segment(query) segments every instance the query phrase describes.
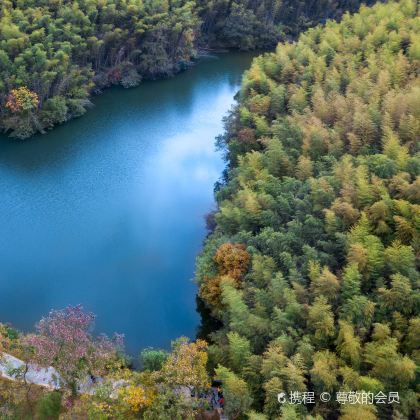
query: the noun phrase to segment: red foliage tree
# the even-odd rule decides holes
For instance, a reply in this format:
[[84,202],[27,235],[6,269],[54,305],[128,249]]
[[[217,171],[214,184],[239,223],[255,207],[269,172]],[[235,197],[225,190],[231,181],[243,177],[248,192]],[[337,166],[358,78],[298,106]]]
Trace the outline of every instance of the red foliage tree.
[[103,335],[98,338],[93,338],[90,332],[95,318],[94,314],[85,312],[81,306],[68,306],[65,310],[52,310],[47,317],[42,318],[36,327],[38,334],[32,334],[26,337],[25,342],[32,351],[31,361],[43,367],[54,366],[58,372],[63,386],[69,388],[73,394],[77,393],[77,386],[80,380],[85,379],[87,375],[103,375],[112,362],[118,360],[118,352],[122,347],[122,336],[116,335],[113,341]]

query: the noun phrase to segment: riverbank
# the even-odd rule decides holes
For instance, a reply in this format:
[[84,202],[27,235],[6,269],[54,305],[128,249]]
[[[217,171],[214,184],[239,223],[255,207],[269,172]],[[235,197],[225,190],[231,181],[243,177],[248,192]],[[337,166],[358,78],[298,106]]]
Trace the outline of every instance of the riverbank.
[[[44,388],[51,392],[54,391],[63,391],[60,381],[60,374],[52,367],[44,368],[34,364],[25,362],[8,353],[0,353],[0,378],[10,381],[16,382],[27,387],[33,385]],[[217,388],[211,388],[208,392],[206,397],[202,396],[200,398],[208,400],[208,405],[195,416],[196,420],[228,420],[228,417],[224,415],[220,404],[215,402],[218,397],[218,392]],[[103,378],[97,378],[88,377],[77,387],[78,395],[88,395],[92,396],[101,392],[104,382]],[[130,382],[123,379],[106,381],[111,388],[110,397],[116,400],[125,387],[130,387]],[[187,386],[177,387],[175,393],[186,401],[192,402],[191,391]]]
[[[6,352],[0,352],[0,376],[5,379],[22,383],[35,385],[43,387],[51,391],[58,390],[62,390],[61,379],[59,374],[54,367],[42,367],[35,364],[26,362]],[[94,395],[104,383],[103,378],[97,377],[94,378],[87,376],[85,380],[79,383],[77,390],[79,394],[85,394]],[[116,391],[127,384],[121,380],[108,381],[112,387],[114,393]]]
[[135,2],[87,2],[75,0],[57,7],[53,4],[34,1],[26,8],[15,2],[6,2],[0,12],[0,26],[3,30],[0,45],[0,85],[0,127],[14,137],[22,139],[50,129],[85,113],[90,104],[92,90],[98,92],[106,86],[121,85],[128,88],[138,86],[142,80],[171,76],[188,67],[199,49],[217,46],[242,50],[268,50],[274,48],[278,41],[298,34],[302,30],[322,22],[327,18],[339,18],[345,10],[356,10],[360,2],[330,1],[320,6],[313,2],[309,5],[297,4],[289,0],[276,3],[235,1],[231,2],[201,2],[201,0],[151,3]]

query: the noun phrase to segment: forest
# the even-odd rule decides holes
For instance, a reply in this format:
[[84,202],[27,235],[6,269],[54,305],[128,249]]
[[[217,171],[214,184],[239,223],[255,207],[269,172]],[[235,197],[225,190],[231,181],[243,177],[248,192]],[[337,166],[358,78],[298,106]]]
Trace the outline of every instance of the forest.
[[[216,328],[208,337],[209,368],[237,383],[232,400],[226,397],[226,410],[234,419],[252,410],[263,412],[268,419],[332,418],[351,419],[418,419],[418,375],[420,327],[419,309],[420,299],[418,265],[419,245],[420,163],[418,151],[420,131],[420,21],[417,1],[404,0],[361,9],[359,14],[344,16],[341,23],[329,22],[303,33],[296,44],[279,44],[275,52],[258,57],[244,77],[237,107],[225,120],[226,133],[218,139],[218,146],[225,151],[228,167],[216,193],[219,210],[208,218],[213,230],[197,263],[197,281],[200,286],[200,297],[211,311]],[[357,390],[375,393],[399,392],[400,404],[341,404],[332,400],[328,404],[317,401],[313,404],[279,404],[277,394],[297,392],[334,393]]]
[[[14,381],[0,378],[0,419],[202,419],[209,408],[208,391],[214,378],[223,383],[224,413],[230,419],[341,420],[419,419],[420,305],[419,272],[420,224],[420,26],[419,5],[416,0],[390,1],[360,8],[358,14],[345,13],[340,20],[312,27],[327,17],[338,17],[341,9],[357,7],[353,2],[259,2],[107,1],[3,1],[0,44],[2,119],[3,126],[21,138],[83,113],[89,102],[90,91],[115,83],[134,85],[143,77],[157,77],[178,71],[196,52],[198,31],[204,32],[209,43],[257,49],[308,27],[295,42],[279,42],[275,50],[257,57],[244,76],[236,106],[225,119],[225,133],[217,139],[217,147],[224,152],[227,167],[215,190],[218,210],[207,216],[209,234],[196,264],[196,280],[206,325],[195,342],[182,337],[174,342],[171,351],[146,348],[140,355],[140,369],[134,369],[124,351],[123,338],[93,335],[94,316],[79,306],[53,311],[41,319],[32,334],[23,334],[7,325],[0,325],[0,353],[10,354],[26,362],[56,369],[60,391],[32,385],[27,379],[28,365],[7,371]],[[398,393],[398,402],[369,404],[336,401],[320,402],[320,393],[334,394],[358,391],[374,395]],[[317,398],[311,403],[279,402],[279,394],[314,393]],[[257,29],[264,14],[273,33]],[[239,29],[220,21],[240,22]],[[231,41],[226,41],[224,31],[231,31]]]
[[44,132],[56,125],[83,114],[91,104],[91,95],[110,85],[121,85],[127,88],[136,86],[145,78],[150,79],[168,77],[188,67],[201,51],[217,48],[257,49],[272,48],[279,40],[295,36],[299,31],[330,18],[338,18],[345,10],[356,11],[361,2],[354,0],[324,0],[320,2],[280,0],[249,1],[157,0],[2,0],[0,8],[0,128],[16,138],[27,138],[38,132]]

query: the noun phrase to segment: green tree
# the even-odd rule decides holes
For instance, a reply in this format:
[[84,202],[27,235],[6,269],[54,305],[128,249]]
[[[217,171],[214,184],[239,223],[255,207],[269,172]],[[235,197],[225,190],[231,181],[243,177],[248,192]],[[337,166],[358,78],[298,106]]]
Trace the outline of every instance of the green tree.
[[235,372],[241,372],[246,362],[247,358],[251,356],[251,349],[250,342],[246,338],[242,337],[236,332],[231,332],[227,335],[229,343],[229,356],[230,364]]
[[161,369],[164,363],[165,363],[169,356],[168,352],[164,350],[149,348],[145,348],[140,354],[140,361],[143,369],[147,371],[157,371]]
[[236,419],[245,414],[250,408],[252,401],[246,382],[227,368],[219,365],[215,372],[217,377],[222,381],[225,400],[225,406],[224,411],[229,418]]

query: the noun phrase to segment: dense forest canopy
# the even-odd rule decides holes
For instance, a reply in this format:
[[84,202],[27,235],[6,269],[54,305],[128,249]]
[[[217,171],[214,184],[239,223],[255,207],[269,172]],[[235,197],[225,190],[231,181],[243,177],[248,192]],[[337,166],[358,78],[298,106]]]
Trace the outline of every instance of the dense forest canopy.
[[195,35],[199,22],[194,2],[182,0],[164,1],[120,0],[111,1],[95,0],[57,1],[41,0],[22,0],[14,1],[4,0],[0,9],[0,124],[14,136],[23,138],[84,113],[88,105],[90,92],[111,84],[121,84],[126,87],[136,86],[144,76],[150,78],[170,75],[177,71],[195,55]]
[[[225,150],[229,165],[225,180],[216,193],[219,209],[213,216],[215,228],[198,260],[197,275],[201,297],[221,326],[210,335],[209,361],[218,374],[222,369],[247,385],[248,393],[239,407],[225,403],[228,414],[243,413],[252,408],[264,412],[267,418],[303,418],[308,414],[331,418],[416,418],[420,328],[419,307],[420,303],[419,276],[416,263],[419,251],[420,158],[418,151],[420,132],[420,21],[417,2],[405,0],[362,9],[358,15],[345,15],[341,23],[329,22],[303,33],[296,44],[280,44],[274,52],[256,58],[244,78],[238,106],[226,120],[226,134],[219,139],[219,146]],[[277,393],[298,391],[334,392],[349,391],[399,392],[400,405],[341,405],[336,402],[302,405],[278,404]]]
[[172,75],[186,67],[197,54],[197,48],[220,47],[231,47],[243,49],[271,48],[282,38],[330,17],[338,17],[345,10],[356,10],[361,1],[315,1],[268,0],[262,1],[140,0],[2,0],[0,7],[0,127],[15,137],[25,138],[84,113],[89,105],[90,94],[112,84],[120,84],[125,87],[137,86],[143,78],[154,78]]
[[[202,27],[203,35],[213,44],[244,49],[263,49],[275,47],[278,41],[287,37],[294,37],[304,30],[328,19],[335,19],[340,17],[344,11],[356,12],[362,2],[355,0],[323,0],[319,1],[295,0],[198,0],[200,13],[203,23]],[[375,1],[368,0],[362,3],[371,5]]]

